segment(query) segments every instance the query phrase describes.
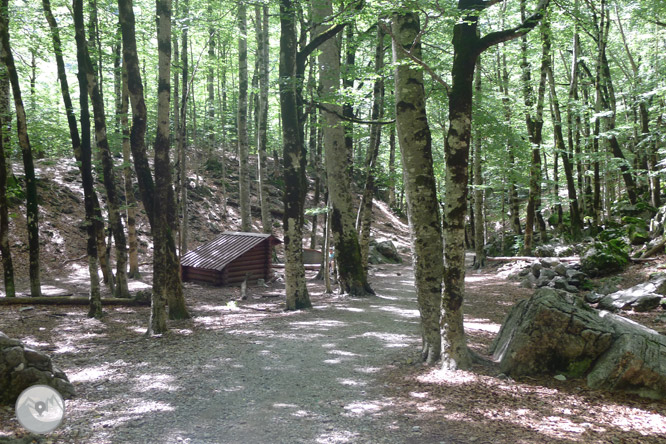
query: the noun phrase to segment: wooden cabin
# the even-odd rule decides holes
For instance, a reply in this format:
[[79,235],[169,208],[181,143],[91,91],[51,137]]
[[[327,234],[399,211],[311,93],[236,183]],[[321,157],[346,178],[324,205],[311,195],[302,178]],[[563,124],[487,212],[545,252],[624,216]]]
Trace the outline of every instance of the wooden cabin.
[[272,247],[282,241],[269,234],[242,232],[224,232],[221,236],[187,253],[181,259],[181,268],[182,278],[184,282],[208,283],[216,286],[241,283],[247,275],[249,280],[264,279],[269,280],[272,264]]

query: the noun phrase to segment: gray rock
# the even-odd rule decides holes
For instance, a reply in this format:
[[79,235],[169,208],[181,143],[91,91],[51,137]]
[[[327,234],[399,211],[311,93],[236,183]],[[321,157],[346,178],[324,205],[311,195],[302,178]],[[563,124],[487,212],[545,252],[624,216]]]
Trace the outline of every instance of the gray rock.
[[537,262],[538,263],[534,263],[531,267],[532,272],[535,277],[540,277],[540,272],[542,268],[543,268],[541,264]]
[[553,246],[549,245],[540,245],[535,248],[534,253],[535,251],[535,256],[540,257],[550,257],[555,256],[555,249]]
[[642,283],[628,289],[615,292],[607,295],[600,300],[598,308],[610,311],[627,310],[631,309],[642,312],[656,309],[660,304],[662,298],[661,294],[655,293],[658,291],[663,291],[662,287],[666,281],[664,277],[660,277],[654,280]]
[[375,247],[378,252],[392,263],[402,263],[402,258],[393,242],[389,240],[384,240],[382,241],[378,241]]
[[545,268],[553,268],[560,264],[560,261],[556,258],[544,258],[540,260],[541,265]]
[[599,312],[589,307],[581,299],[560,290],[544,288],[536,291],[532,298],[521,301],[512,308],[490,350],[495,360],[499,362],[501,372],[512,377],[540,373],[563,374],[570,378],[586,375],[589,387],[632,393],[645,397],[657,399],[666,399],[666,337],[637,323],[607,312]]
[[523,288],[533,288],[536,284],[537,279],[531,274],[529,274],[523,278],[520,283],[519,286]]
[[63,372],[53,366],[50,357],[43,352],[23,346],[19,341],[10,339],[0,331],[0,337],[4,344],[19,344],[14,346],[0,347],[0,403],[13,404],[24,389],[34,384],[46,384],[58,390],[64,398],[71,398],[74,394],[74,388]]
[[554,279],[557,275],[557,274],[553,269],[547,268],[543,268],[540,273],[540,278],[544,278],[550,280]]
[[532,271],[530,267],[526,267],[519,271],[518,276],[523,277],[524,277],[531,273],[531,271]]
[[594,304],[598,303],[604,296],[604,295],[594,292],[588,292],[584,297],[584,299],[587,303]]
[[567,270],[566,266],[561,263],[559,263],[553,268],[556,273],[560,276],[566,276]]
[[20,341],[10,338],[6,335],[4,333],[0,332],[0,349],[7,347],[12,347],[20,345]]
[[565,372],[572,362],[587,360],[593,361],[611,346],[614,331],[599,316],[595,310],[584,304],[582,300],[564,291],[547,288],[541,288],[529,299],[521,301],[512,308],[490,350],[494,359],[500,363],[500,371],[512,377],[549,372]]
[[568,285],[568,283],[565,277],[561,276],[557,276],[551,281],[553,285],[553,288],[558,289],[565,290]]
[[656,332],[626,319],[615,316],[614,322],[619,336],[608,350],[599,359],[587,377],[588,386],[592,388],[626,392],[636,394],[642,397],[654,399],[666,399],[666,343],[666,337],[660,335]]

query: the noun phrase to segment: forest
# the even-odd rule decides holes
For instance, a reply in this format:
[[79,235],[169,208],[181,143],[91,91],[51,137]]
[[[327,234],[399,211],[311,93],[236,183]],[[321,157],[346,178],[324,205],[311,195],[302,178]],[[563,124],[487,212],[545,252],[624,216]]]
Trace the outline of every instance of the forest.
[[[224,403],[256,402],[261,407],[225,414],[232,426],[228,442],[445,442],[663,442],[666,389],[666,286],[663,279],[666,213],[662,178],[666,172],[664,55],[666,2],[627,0],[415,0],[392,2],[356,0],[236,0],[0,0],[0,247],[4,280],[0,293],[0,347],[30,347],[54,353],[53,362],[66,369],[80,398],[124,412],[84,432],[84,404],[79,404],[61,437],[86,442],[132,442],[147,421],[152,440],[182,439],[187,442],[219,442],[220,424],[207,423],[220,412],[177,415],[187,407],[168,398],[139,395],[131,406],[110,382],[139,380],[159,391],[191,391],[193,406],[221,381],[211,369],[223,361],[248,370],[247,378],[229,371]],[[236,271],[239,286],[214,287],[186,280],[185,257],[229,232],[272,238],[267,280]],[[337,378],[348,393],[342,402],[345,421],[328,426],[308,400],[313,390],[301,389],[293,403],[282,399],[295,378],[306,380],[336,359],[356,369],[382,369],[380,379]],[[631,336],[627,349],[643,349],[640,375],[625,368],[601,379],[599,363],[627,359],[609,357]],[[558,330],[535,315],[539,300],[583,324]],[[276,360],[266,368],[295,372],[279,376],[275,397],[249,390],[265,379],[262,358]],[[314,422],[295,434],[269,409],[277,405]],[[291,367],[303,339],[333,338],[316,346],[332,356],[303,352],[302,369]],[[491,391],[501,404],[516,405],[505,424],[495,418],[504,407],[471,408]],[[545,330],[537,345],[518,351],[514,333],[524,326],[530,332]],[[578,403],[574,422],[552,424],[545,419]],[[379,244],[388,245],[400,264],[377,263]],[[12,380],[8,358],[0,354],[0,387]],[[142,349],[152,374],[116,363],[141,363]],[[484,423],[472,441],[464,426],[467,420]],[[169,412],[174,428],[144,413]],[[589,324],[603,310],[618,312],[613,318]],[[374,416],[383,418],[365,437],[361,431]],[[431,425],[441,414],[451,436]],[[624,301],[638,285],[647,296]],[[613,391],[610,408],[596,389]],[[305,255],[318,251],[320,264],[308,264]],[[164,366],[160,353],[184,362]],[[0,403],[19,396],[8,388]],[[273,419],[255,430],[262,414]],[[625,323],[648,326],[642,334]],[[545,392],[550,404],[534,405]],[[584,407],[599,414],[593,419],[583,414]],[[97,356],[84,363],[85,349]],[[530,362],[508,361],[529,354]],[[9,426],[8,437],[24,436]],[[384,429],[397,423],[394,437]],[[553,343],[576,343],[565,350]],[[190,387],[201,376],[207,383]]]

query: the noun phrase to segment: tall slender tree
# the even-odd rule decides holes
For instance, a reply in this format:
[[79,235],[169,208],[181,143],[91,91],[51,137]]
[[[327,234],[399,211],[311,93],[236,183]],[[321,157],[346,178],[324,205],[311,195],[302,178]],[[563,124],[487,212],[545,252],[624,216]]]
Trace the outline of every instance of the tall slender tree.
[[468,166],[471,131],[472,99],[474,72],[478,56],[491,46],[520,37],[528,32],[538,24],[550,0],[540,0],[536,8],[536,12],[517,26],[480,36],[478,27],[480,15],[484,10],[497,3],[493,1],[459,0],[456,6],[464,17],[454,25],[453,38],[454,57],[451,73],[452,82],[449,92],[449,125],[445,145],[446,173],[446,192],[444,218],[445,258],[446,266],[444,276],[444,325],[443,364],[445,368],[468,368],[471,364],[471,356],[467,347],[464,332],[462,312],[465,285],[464,281],[465,271],[464,238],[468,187]]
[[7,133],[10,131],[10,106],[9,102],[10,86],[6,68],[3,61],[0,61],[0,253],[2,257],[4,284],[6,297],[15,297],[15,291],[14,270],[9,240],[9,218],[7,192],[8,170],[6,163],[6,155],[9,150]]
[[248,121],[248,84],[247,49],[247,18],[245,1],[238,2],[238,24],[239,28],[238,45],[238,65],[239,69],[238,84],[239,89],[237,118],[238,138],[239,180],[239,194],[241,222],[241,231],[248,232],[252,230],[250,199],[249,154],[249,145],[247,121]]
[[8,0],[2,0],[0,14],[0,56],[5,65],[13,93],[14,104],[17,120],[17,132],[23,160],[25,178],[26,198],[26,215],[28,234],[30,287],[31,297],[41,297],[39,227],[39,216],[37,187],[32,149],[28,135],[27,120],[22,98],[18,74],[10,44],[8,8]]
[[442,345],[440,327],[442,300],[442,276],[443,268],[441,227],[433,166],[431,135],[426,115],[425,94],[423,79],[423,70],[406,63],[406,52],[421,59],[421,45],[417,38],[421,31],[418,15],[414,12],[394,13],[392,23],[393,47],[393,58],[396,66],[395,77],[396,128],[404,171],[405,190],[407,198],[409,224],[412,241],[412,252],[417,298],[421,319],[422,341],[422,358],[429,364],[434,364],[440,357]]
[[109,214],[110,226],[116,246],[116,274],[115,297],[130,298],[127,279],[127,254],[126,239],[120,213],[121,201],[115,183],[116,176],[111,152],[108,141],[104,101],[101,93],[98,75],[90,57],[85,39],[85,32],[83,20],[83,0],[74,0],[73,4],[75,29],[77,46],[77,60],[79,64],[79,70],[84,72],[87,78],[88,93],[93,106],[95,133],[95,138],[102,162],[104,188],[107,195],[107,207]]
[[[367,280],[362,261],[358,235],[354,225],[354,212],[351,197],[351,178],[349,169],[353,155],[345,143],[345,129],[341,119],[342,107],[336,104],[340,91],[340,52],[336,39],[329,39],[321,44],[319,58],[321,94],[326,105],[322,108],[325,121],[323,136],[329,197],[332,209],[331,214],[331,226],[336,254],[339,287],[341,292],[361,296],[374,293]],[[313,14],[315,22],[319,22],[314,32],[321,35],[330,25],[326,23],[333,15],[331,0],[317,0],[313,5]]]
[[[90,282],[90,299],[89,316],[98,318],[102,316],[102,309],[98,270],[98,264],[97,237],[95,221],[96,216],[95,209],[97,198],[94,188],[94,179],[92,173],[92,155],[89,140],[90,127],[89,122],[89,117],[86,116],[86,128],[84,129],[82,123],[82,131],[87,131],[88,143],[84,146],[81,142],[69,90],[62,50],[59,28],[52,12],[49,0],[43,0],[42,3],[45,15],[51,31],[62,97],[67,116],[68,125],[73,151],[81,172],[84,195],[84,204],[86,216],[87,240],[87,251]],[[87,113],[87,106],[84,102],[81,110]],[[87,103],[87,94],[83,93],[83,100]],[[87,86],[84,82],[83,89],[87,92]],[[80,72],[80,76],[85,76],[85,72]]]
[[258,67],[259,67],[259,79],[257,140],[259,191],[262,227],[264,233],[272,233],[272,223],[269,205],[269,193],[267,173],[268,116],[269,69],[269,35],[268,4],[255,5],[255,13]]

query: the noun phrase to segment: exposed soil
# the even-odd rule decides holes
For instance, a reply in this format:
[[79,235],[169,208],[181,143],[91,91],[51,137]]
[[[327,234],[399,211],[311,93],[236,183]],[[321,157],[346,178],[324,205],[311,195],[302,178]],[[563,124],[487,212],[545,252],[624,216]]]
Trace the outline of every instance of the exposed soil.
[[[87,319],[85,307],[1,307],[0,331],[52,356],[55,364],[67,373],[77,390],[77,397],[66,402],[66,420],[56,432],[45,437],[27,434],[15,420],[13,407],[0,407],[0,442],[153,443],[537,443],[666,443],[666,403],[589,390],[582,380],[557,381],[550,375],[516,381],[502,377],[486,351],[511,306],[533,292],[497,276],[496,267],[479,272],[468,270],[465,308],[465,325],[470,347],[487,361],[468,371],[447,372],[423,366],[419,360],[420,332],[410,265],[373,266],[370,280],[378,296],[358,299],[323,294],[323,285],[308,272],[308,285],[315,309],[296,313],[284,313],[284,287],[279,279],[266,287],[251,286],[248,301],[239,301],[239,288],[215,288],[186,283],[185,293],[193,319],[170,323],[171,331],[162,337],[145,338],[149,308],[104,307],[107,314],[102,320]],[[43,224],[53,233],[44,254],[44,289],[47,294],[87,294],[87,269],[83,261],[64,262],[83,253],[83,232],[76,227],[78,214],[61,213],[62,207],[49,206]],[[376,214],[376,237],[389,237],[402,249],[408,244],[407,226],[380,205]],[[193,223],[193,243],[213,235],[217,201],[213,194],[197,204],[210,211]],[[617,281],[621,287],[631,286],[662,266],[658,263],[631,266]],[[49,177],[44,187],[57,202],[75,199],[61,189],[71,182]],[[28,286],[23,265],[26,253],[14,242],[19,272],[18,290],[26,294]],[[652,313],[626,315],[664,333],[666,329]],[[143,279],[130,282],[132,290],[150,287],[150,267],[145,266]],[[13,221],[15,233],[20,225],[20,216]],[[69,225],[57,222],[70,217]]]

